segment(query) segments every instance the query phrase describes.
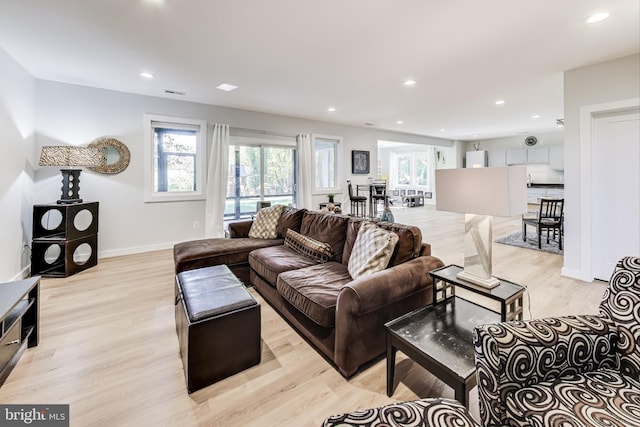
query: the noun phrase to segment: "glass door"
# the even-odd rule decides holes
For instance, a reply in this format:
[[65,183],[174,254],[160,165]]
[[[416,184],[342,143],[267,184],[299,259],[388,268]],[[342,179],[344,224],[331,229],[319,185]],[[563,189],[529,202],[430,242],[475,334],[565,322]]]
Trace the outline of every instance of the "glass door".
[[232,219],[246,218],[256,213],[258,208],[258,202],[268,201],[272,204],[295,204],[295,148],[265,145],[231,145],[229,151],[229,173],[226,192],[225,219]]

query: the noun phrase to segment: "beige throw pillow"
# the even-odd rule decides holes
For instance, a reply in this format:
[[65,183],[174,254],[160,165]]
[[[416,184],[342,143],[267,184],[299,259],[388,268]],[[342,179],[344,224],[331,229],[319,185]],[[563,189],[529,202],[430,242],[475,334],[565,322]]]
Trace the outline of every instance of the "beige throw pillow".
[[369,222],[364,222],[361,226],[357,235],[348,263],[348,269],[349,273],[353,279],[380,271],[386,268],[389,262],[399,238],[396,233],[382,229]]
[[252,224],[248,234],[249,238],[269,239],[273,239],[277,238],[277,225],[284,208],[284,205],[273,205],[275,206],[260,209],[257,214]]

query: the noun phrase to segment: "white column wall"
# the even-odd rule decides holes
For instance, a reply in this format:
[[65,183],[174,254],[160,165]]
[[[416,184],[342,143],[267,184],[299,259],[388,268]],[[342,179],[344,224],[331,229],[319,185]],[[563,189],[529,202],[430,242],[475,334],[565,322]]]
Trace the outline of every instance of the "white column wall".
[[591,170],[581,170],[580,160],[581,150],[590,148],[590,141],[582,141],[580,137],[580,108],[587,106],[631,99],[640,97],[640,55],[636,54],[606,62],[570,70],[564,73],[565,135],[565,235],[563,275],[584,280],[591,280],[581,266],[586,262],[590,254],[584,254],[582,250],[583,242],[591,237],[582,232],[582,221],[591,217],[591,213],[581,211],[581,194],[589,188]]
[[35,96],[36,80],[11,58],[4,50],[0,48],[0,141],[2,152],[0,159],[0,231],[0,283],[20,278],[25,274],[30,262],[30,253],[26,245],[30,244],[32,224],[31,215],[34,168],[33,163],[34,154],[35,112]]

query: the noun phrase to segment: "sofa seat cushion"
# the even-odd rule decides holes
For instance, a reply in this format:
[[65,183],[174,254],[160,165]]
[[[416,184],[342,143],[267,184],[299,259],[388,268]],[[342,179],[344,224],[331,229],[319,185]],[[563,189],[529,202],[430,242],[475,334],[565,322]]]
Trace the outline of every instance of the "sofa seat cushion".
[[197,268],[223,264],[228,265],[246,264],[248,260],[248,255],[252,250],[283,244],[282,239],[223,238],[214,238],[184,242],[174,245],[174,255],[175,269],[176,273]]
[[297,253],[291,249],[283,245],[279,245],[252,251],[249,255],[249,264],[254,271],[275,288],[276,285],[278,274],[288,271],[302,268],[317,264],[317,262]]
[[343,287],[352,281],[347,268],[342,264],[335,262],[327,262],[296,270],[286,272],[279,275],[277,282],[277,289],[281,296],[309,318],[319,325],[325,327],[335,327],[336,306],[339,293]]
[[640,426],[640,382],[622,374],[618,370],[603,369],[602,370],[566,376],[554,382],[542,382],[532,386],[513,391],[505,399],[508,426],[539,427],[560,425],[565,426]]

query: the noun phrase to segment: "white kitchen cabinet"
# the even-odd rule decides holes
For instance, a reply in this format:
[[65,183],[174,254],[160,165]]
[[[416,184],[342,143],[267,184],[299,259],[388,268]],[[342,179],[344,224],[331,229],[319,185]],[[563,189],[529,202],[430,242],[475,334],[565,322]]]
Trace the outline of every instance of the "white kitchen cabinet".
[[548,150],[550,150],[549,157],[550,168],[554,170],[560,171],[564,171],[564,146],[553,146]]
[[493,150],[488,152],[488,167],[502,167],[506,166],[506,154],[505,150]]
[[466,152],[466,168],[479,167],[487,167],[487,152],[484,150],[477,150],[475,151],[470,151]]
[[527,163],[527,149],[511,149],[506,151],[506,165],[521,165]]
[[548,147],[538,147],[536,148],[529,148],[525,151],[527,151],[527,164],[549,164],[549,151]]

